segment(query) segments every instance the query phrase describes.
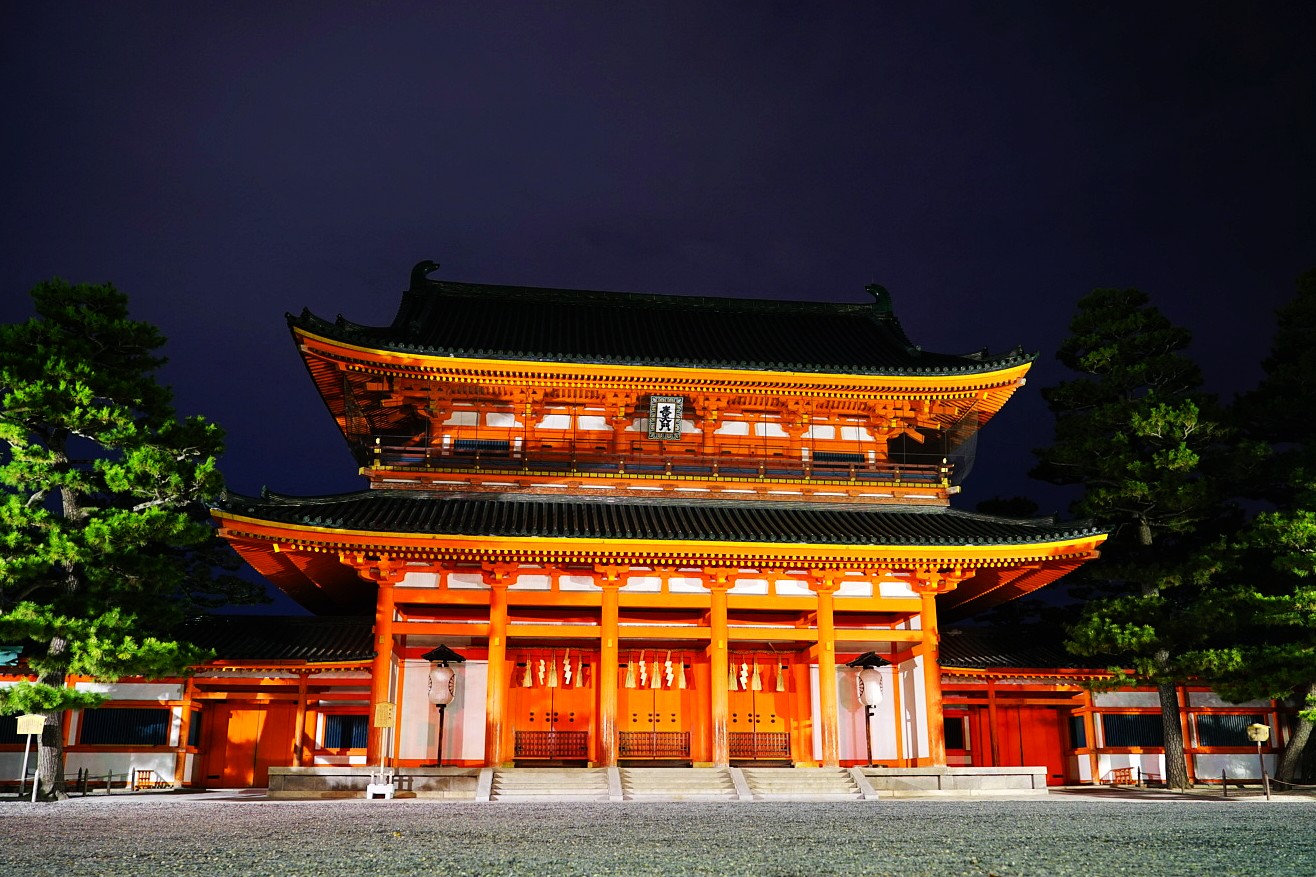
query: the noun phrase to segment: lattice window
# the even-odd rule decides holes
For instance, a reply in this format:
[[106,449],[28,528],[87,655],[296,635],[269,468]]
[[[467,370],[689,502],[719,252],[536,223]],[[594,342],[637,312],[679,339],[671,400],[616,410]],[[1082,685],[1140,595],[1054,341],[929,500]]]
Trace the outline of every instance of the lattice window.
[[362,749],[367,747],[368,724],[366,715],[333,714],[325,716],[324,749]]
[[1218,713],[1199,713],[1195,717],[1198,740],[1200,746],[1222,746],[1233,747],[1254,745],[1247,735],[1248,724],[1262,723],[1262,717],[1257,715],[1222,714]]
[[138,745],[161,746],[168,744],[172,711],[166,708],[99,708],[83,711],[79,736],[79,743],[97,745]]
[[1164,745],[1163,730],[1160,716],[1155,714],[1103,714],[1101,717],[1105,747],[1160,747]]

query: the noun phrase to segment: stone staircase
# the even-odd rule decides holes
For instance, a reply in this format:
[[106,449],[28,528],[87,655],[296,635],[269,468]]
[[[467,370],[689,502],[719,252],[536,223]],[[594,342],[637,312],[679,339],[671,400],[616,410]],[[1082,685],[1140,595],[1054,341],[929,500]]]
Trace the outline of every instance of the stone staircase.
[[527,768],[505,769],[494,771],[488,800],[500,802],[535,801],[596,801],[607,802],[611,800],[609,774],[606,768],[574,768]]
[[859,800],[864,794],[848,770],[837,768],[743,768],[743,775],[754,800],[828,801]]
[[739,797],[729,770],[725,768],[660,768],[629,767],[620,769],[621,789],[626,801],[737,801]]

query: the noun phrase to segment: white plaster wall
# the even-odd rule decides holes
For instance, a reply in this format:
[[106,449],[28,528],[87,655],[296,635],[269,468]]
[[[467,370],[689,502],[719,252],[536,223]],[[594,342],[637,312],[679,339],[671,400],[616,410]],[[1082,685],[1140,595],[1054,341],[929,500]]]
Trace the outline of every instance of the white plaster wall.
[[1188,696],[1188,702],[1191,707],[1226,707],[1249,708],[1264,710],[1270,710],[1270,700],[1253,700],[1235,704],[1224,700],[1213,691],[1189,691]]
[[918,656],[899,665],[899,675],[902,713],[900,719],[905,750],[901,757],[907,758],[926,757],[929,753],[926,704],[926,694],[923,683],[923,656]]
[[820,760],[822,756],[821,729],[818,718],[821,714],[819,690],[819,669],[817,664],[811,664],[809,668],[811,743],[811,755],[814,760]]
[[445,762],[450,751],[453,758],[468,761],[483,762],[485,755],[485,729],[488,661],[468,661],[461,667],[458,696],[449,707],[449,714],[445,720]]
[[840,598],[849,597],[871,597],[873,594],[873,584],[869,581],[845,580],[841,584],[836,592],[836,597]]
[[133,770],[151,769],[160,777],[172,781],[174,777],[176,758],[173,752],[114,751],[108,750],[93,752],[71,752],[66,755],[65,777],[71,781],[76,777],[79,768],[89,768],[92,775],[103,775],[107,773],[128,774],[130,784]]
[[516,418],[514,414],[507,412],[490,412],[486,414],[485,422],[488,426],[502,428],[517,428],[523,426]]
[[516,590],[539,590],[546,591],[551,589],[551,576],[544,574],[524,574],[518,576],[514,582],[509,586],[509,589]]
[[[1260,764],[1256,753],[1236,754],[1199,754],[1194,756],[1194,772],[1200,780],[1220,779],[1222,770],[1226,771],[1228,779],[1260,781]],[[1268,775],[1273,777],[1275,773],[1276,761],[1274,754],[1264,754],[1262,758]]]
[[437,588],[439,583],[439,578],[438,574],[431,572],[408,572],[404,577],[402,583],[402,587],[421,588]]
[[563,414],[546,414],[538,425],[541,429],[567,430],[571,428],[571,419],[569,415]]
[[737,436],[747,436],[749,433],[749,423],[742,421],[731,421],[723,420],[715,433],[716,435]]
[[117,683],[79,682],[74,685],[76,690],[84,691],[103,695],[113,700],[128,700],[164,702],[182,699],[183,685],[174,683]]
[[612,431],[607,419],[601,416],[586,415],[582,415],[577,418],[577,428],[583,431]]
[[486,589],[487,587],[480,573],[450,573],[447,578],[447,586],[452,589]]
[[1149,754],[1126,753],[1122,754],[1099,754],[1099,781],[1106,782],[1111,771],[1117,768],[1139,768],[1144,775],[1153,775],[1165,778],[1164,757],[1160,754]]
[[766,579],[738,579],[728,593],[734,594],[765,595],[769,593],[769,585]]
[[891,694],[893,681],[890,667],[877,668],[881,676],[883,701],[873,708],[871,723],[867,720],[865,710],[858,693],[858,669],[838,668],[841,750],[840,759],[866,763],[868,756],[864,738],[866,733],[870,735],[873,760],[878,761],[898,758],[895,738],[896,718]]
[[705,591],[702,580],[697,578],[675,577],[669,578],[668,588],[671,593],[702,593]]
[[[417,660],[403,661],[401,669],[404,680],[397,732],[399,736],[399,757],[403,759],[419,759],[432,764],[437,750],[438,708],[429,701],[429,662]],[[462,754],[468,741],[466,720],[473,697],[478,704],[480,752],[483,752],[484,681],[487,675],[487,663],[468,662],[454,665],[455,693],[453,701],[445,708],[443,756],[445,762],[466,757]],[[480,665],[478,691],[472,691],[470,681],[472,665],[476,663]]]
[[886,598],[894,598],[907,597],[917,599],[917,596],[911,587],[907,582],[896,580],[883,580],[879,585],[879,596]]
[[780,596],[812,596],[813,592],[810,588],[807,582],[801,580],[781,579],[776,581],[774,586],[776,594]]
[[600,591],[601,587],[597,585],[592,577],[588,576],[578,576],[564,575],[559,577],[559,591]]
[[448,426],[476,426],[478,422],[478,415],[476,411],[471,410],[469,411],[453,411],[448,419],[441,425]]
[[628,578],[622,590],[630,592],[656,593],[661,591],[662,582],[660,578],[656,576],[633,576]]

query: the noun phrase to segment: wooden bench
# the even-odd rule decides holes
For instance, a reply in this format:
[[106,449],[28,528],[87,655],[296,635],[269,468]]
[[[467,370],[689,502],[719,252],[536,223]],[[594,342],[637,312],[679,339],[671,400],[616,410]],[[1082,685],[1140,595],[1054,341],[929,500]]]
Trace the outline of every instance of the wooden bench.
[[1130,767],[1114,768],[1105,776],[1105,782],[1115,786],[1125,785],[1134,786],[1141,786],[1150,782],[1159,783],[1161,778],[1157,775],[1143,773],[1140,768]]

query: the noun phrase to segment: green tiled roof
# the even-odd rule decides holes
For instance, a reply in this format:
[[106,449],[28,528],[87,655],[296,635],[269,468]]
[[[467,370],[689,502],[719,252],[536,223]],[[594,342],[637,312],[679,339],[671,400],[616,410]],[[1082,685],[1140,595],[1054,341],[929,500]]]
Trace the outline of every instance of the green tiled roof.
[[1058,541],[1103,533],[1090,522],[1059,523],[1050,518],[1014,519],[965,512],[944,507],[835,505],[816,503],[673,500],[617,501],[610,498],[551,498],[487,494],[430,494],[409,490],[374,490],[333,496],[303,498],[274,495],[258,498],[231,495],[223,507],[228,512],[274,522],[354,531],[479,536],[639,539],[852,545],[1006,545]]
[[248,615],[211,615],[195,619],[186,625],[181,635],[197,645],[214,651],[218,659],[253,661],[301,661],[316,663],[365,661],[373,658],[372,617],[295,617]]
[[892,311],[890,296],[881,286],[866,287],[873,300],[865,305],[652,295],[458,283],[426,279],[421,263],[391,325],[379,327],[364,326],[342,319],[330,322],[305,311],[299,316],[289,315],[289,325],[326,337],[379,350],[438,356],[669,367],[694,367],[875,375],[947,375],[992,372],[1030,361],[1036,356],[1017,349],[996,356],[982,352],[960,355],[925,352],[909,340]]
[[1109,665],[1097,659],[1072,655],[1064,647],[1064,633],[1052,625],[1024,625],[1006,628],[963,628],[944,631],[939,644],[940,662],[943,667],[994,670],[1017,668],[1080,669],[1100,669]]

